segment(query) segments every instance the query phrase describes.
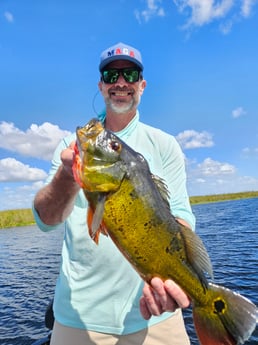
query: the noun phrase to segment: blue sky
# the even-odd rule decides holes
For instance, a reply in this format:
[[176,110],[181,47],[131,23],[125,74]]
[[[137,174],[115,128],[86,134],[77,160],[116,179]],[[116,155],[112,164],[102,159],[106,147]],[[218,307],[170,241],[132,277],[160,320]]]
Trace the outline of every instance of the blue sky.
[[108,1],[62,0],[0,0],[0,209],[29,208],[36,192],[43,184],[50,166],[51,158],[55,147],[62,137],[75,130],[76,126],[84,124],[103,108],[102,98],[97,92],[99,55],[104,49],[118,42],[125,42],[141,50],[145,69],[143,74],[148,83],[139,108],[142,121],[166,131],[178,139],[185,154],[188,177],[188,190],[190,195],[199,195],[258,190],[258,2],[253,0],[223,0],[219,1],[205,0],[112,0]]

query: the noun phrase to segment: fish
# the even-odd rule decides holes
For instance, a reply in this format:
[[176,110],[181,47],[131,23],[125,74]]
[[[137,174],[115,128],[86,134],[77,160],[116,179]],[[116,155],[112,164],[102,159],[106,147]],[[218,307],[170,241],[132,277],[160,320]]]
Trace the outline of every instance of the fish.
[[201,345],[233,345],[244,344],[255,330],[258,318],[258,308],[247,298],[225,287],[214,283],[212,264],[208,253],[202,240],[194,231],[178,222],[171,212],[169,204],[170,195],[164,181],[159,177],[151,173],[149,166],[145,158],[139,153],[135,151],[112,132],[106,129],[98,119],[92,119],[84,127],[77,127],[76,133],[75,156],[73,166],[74,177],[83,190],[88,203],[87,223],[90,235],[95,242],[99,243],[101,233],[110,237],[120,251],[131,264],[143,280],[149,283],[153,277],[159,277],[164,281],[170,278],[177,283],[191,299],[194,326]]

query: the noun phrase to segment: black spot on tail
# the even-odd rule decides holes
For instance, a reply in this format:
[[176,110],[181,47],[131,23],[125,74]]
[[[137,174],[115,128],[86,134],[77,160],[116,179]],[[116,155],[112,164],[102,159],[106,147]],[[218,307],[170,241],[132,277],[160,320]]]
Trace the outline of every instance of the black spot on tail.
[[225,302],[221,299],[216,299],[218,300],[214,301],[214,313],[216,314],[220,314],[225,312]]

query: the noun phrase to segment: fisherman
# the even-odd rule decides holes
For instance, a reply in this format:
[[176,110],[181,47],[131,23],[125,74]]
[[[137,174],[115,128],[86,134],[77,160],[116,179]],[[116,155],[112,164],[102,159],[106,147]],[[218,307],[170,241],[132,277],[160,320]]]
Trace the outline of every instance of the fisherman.
[[[87,203],[83,192],[74,179],[72,169],[74,154],[74,145],[76,138],[75,133],[63,139],[55,151],[50,172],[46,184],[35,196],[33,210],[37,224],[42,231],[49,231],[60,228],[60,224],[64,223],[65,227],[60,271],[55,290],[54,305],[55,321],[50,345],[116,345],[160,345],[164,344],[189,345],[190,341],[186,332],[181,309],[189,306],[189,299],[179,286],[171,280],[163,281],[157,277],[153,278],[149,284],[144,282],[118,250],[108,237],[101,236],[98,247],[89,236],[86,223]],[[98,86],[105,103],[105,110],[99,117],[106,128],[112,131],[136,151],[141,153],[146,159],[152,173],[164,179],[170,193],[170,204],[171,212],[179,222],[194,230],[195,219],[190,206],[186,186],[186,178],[184,156],[174,137],[158,129],[142,123],[139,119],[138,106],[147,83],[143,76],[143,64],[140,52],[135,48],[123,43],[119,43],[107,49],[101,54],[99,67],[100,79]]]

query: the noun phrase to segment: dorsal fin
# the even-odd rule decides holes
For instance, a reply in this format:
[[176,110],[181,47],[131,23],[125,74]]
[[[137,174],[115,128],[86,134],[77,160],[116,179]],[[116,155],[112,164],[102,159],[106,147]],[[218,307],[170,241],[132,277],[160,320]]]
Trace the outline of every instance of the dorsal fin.
[[170,194],[167,186],[164,180],[158,176],[153,174],[151,174],[151,177],[153,181],[157,187],[163,199],[167,205],[169,207],[170,207],[169,202]]

